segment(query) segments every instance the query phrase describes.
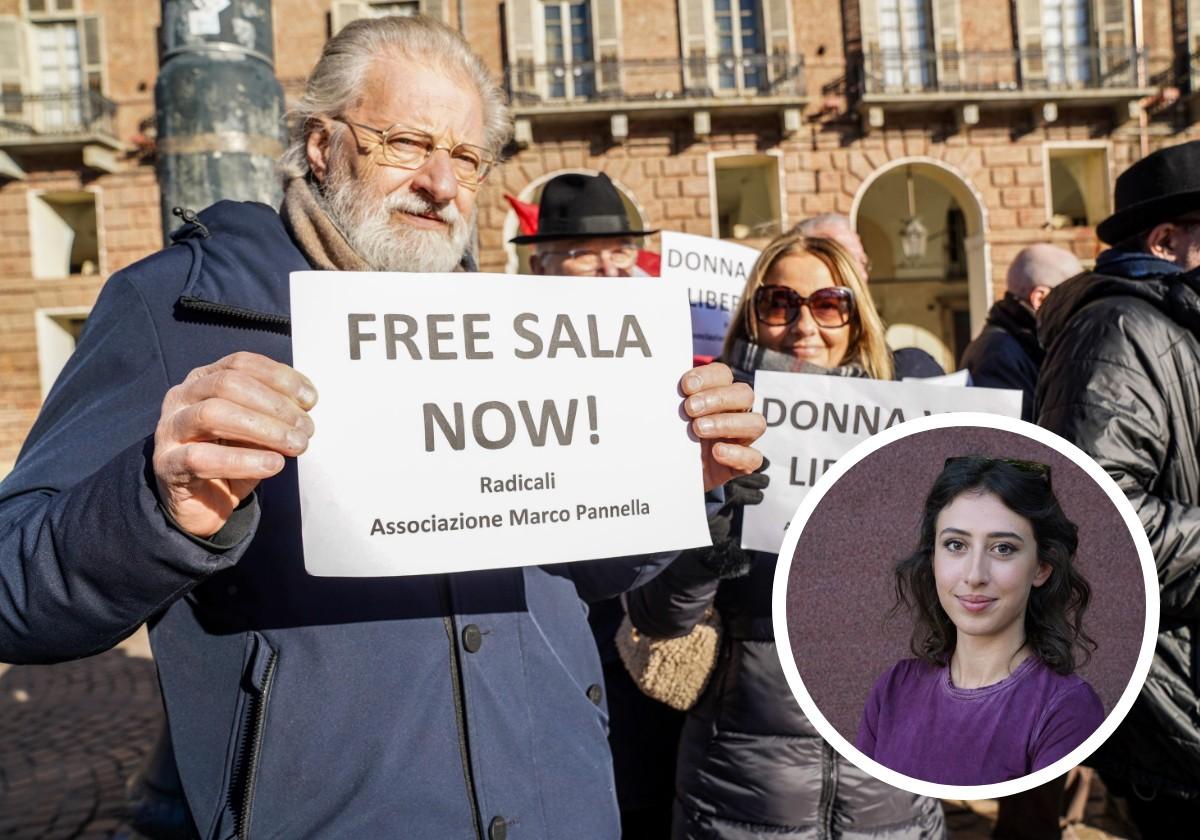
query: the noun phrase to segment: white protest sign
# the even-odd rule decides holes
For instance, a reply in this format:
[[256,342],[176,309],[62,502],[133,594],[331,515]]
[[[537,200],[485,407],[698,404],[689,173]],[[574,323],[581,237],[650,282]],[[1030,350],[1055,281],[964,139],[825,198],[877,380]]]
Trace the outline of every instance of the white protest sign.
[[912,377],[906,378],[901,381],[910,382],[919,382],[931,385],[949,386],[966,387],[970,385],[969,376],[969,372],[966,368],[952,373],[939,376],[929,377]]
[[660,266],[660,275],[670,283],[685,286],[692,309],[693,352],[696,356],[713,357],[719,356],[732,314],[739,302],[758,252],[752,248],[711,238],[663,230],[661,237],[662,250]]
[[895,382],[834,376],[759,371],[755,377],[756,411],[762,412],[767,422],[767,430],[755,445],[769,461],[770,482],[763,503],[745,507],[741,545],[745,548],[778,553],[788,524],[806,493],[835,462],[861,440],[907,420],[932,414],[960,411],[980,411],[1020,418],[1023,392],[1016,390],[957,387],[914,380]]
[[699,445],[688,437],[677,381],[691,366],[685,291],[640,279],[524,277],[482,274],[395,274],[299,272],[290,275],[294,366],[313,381],[321,395],[312,415],[317,431],[298,465],[306,570],[320,576],[386,576],[460,571],[621,556],[708,544]]

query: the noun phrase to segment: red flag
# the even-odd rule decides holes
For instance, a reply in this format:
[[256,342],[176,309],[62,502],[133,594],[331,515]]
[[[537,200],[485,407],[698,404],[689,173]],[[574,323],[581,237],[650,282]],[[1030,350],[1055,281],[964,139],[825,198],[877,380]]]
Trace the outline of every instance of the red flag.
[[538,223],[538,213],[539,209],[537,205],[523,202],[512,195],[506,193],[505,198],[517,215],[521,235],[529,235],[536,234]]
[[639,250],[636,262],[637,267],[645,271],[647,275],[654,276],[660,276],[660,271],[661,259],[659,254],[649,251],[643,250]]

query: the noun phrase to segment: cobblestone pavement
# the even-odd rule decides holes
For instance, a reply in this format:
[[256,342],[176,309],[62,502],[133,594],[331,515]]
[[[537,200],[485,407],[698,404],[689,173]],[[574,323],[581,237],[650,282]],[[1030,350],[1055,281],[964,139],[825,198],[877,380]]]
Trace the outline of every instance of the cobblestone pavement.
[[[145,634],[143,630],[114,650],[85,660],[51,666],[0,666],[0,839],[55,840],[62,837],[89,840],[129,835],[122,825],[126,804],[126,781],[143,765],[163,718],[157,682]],[[1085,822],[1064,831],[1064,840],[1130,840],[1134,835],[1107,810],[1103,788],[1097,779],[1087,805]],[[951,840],[987,840],[995,819],[996,801],[948,801],[944,801]]]
[[155,671],[143,630],[116,649],[84,660],[50,666],[0,666],[0,838],[43,839],[71,838],[108,839],[120,828],[125,810],[127,780],[145,761],[163,719]]

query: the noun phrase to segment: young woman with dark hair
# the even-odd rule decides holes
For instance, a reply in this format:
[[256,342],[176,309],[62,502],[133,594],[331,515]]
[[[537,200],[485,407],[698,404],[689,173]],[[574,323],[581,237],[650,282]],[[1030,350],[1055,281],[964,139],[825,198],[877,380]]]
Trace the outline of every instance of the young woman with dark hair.
[[898,662],[875,683],[864,709],[855,745],[882,765],[920,780],[957,785],[989,784],[1023,776],[1056,762],[1081,744],[1104,720],[1104,708],[1090,685],[1073,673],[1095,645],[1081,627],[1091,590],[1073,564],[1078,542],[1076,526],[1065,516],[1053,492],[1049,466],[1034,462],[966,455],[948,460],[926,499],[917,549],[896,566],[897,605],[913,608],[917,619],[910,647],[917,658]]

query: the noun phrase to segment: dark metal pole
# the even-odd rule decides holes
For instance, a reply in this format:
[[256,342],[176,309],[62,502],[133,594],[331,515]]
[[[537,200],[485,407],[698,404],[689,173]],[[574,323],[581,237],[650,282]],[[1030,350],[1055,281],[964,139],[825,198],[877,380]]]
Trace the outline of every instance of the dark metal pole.
[[162,63],[155,88],[157,123],[157,169],[160,188],[164,239],[179,222],[170,211],[178,205],[198,210],[222,199],[259,201],[277,206],[282,195],[275,168],[285,140],[284,98],[273,68],[273,30],[270,0],[162,0]]

